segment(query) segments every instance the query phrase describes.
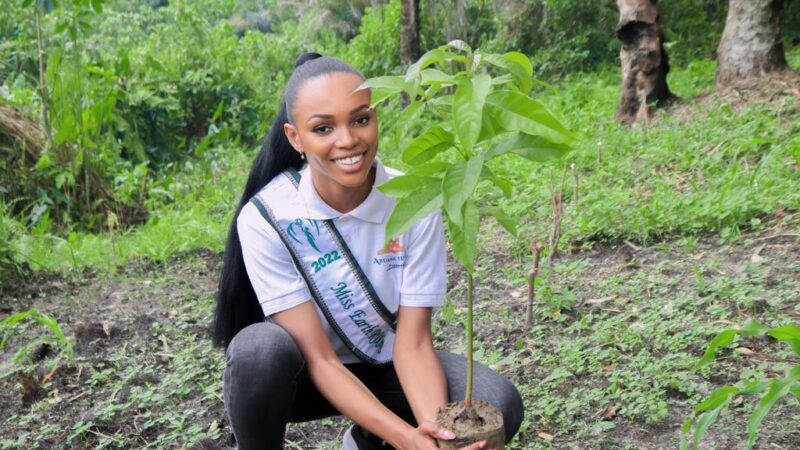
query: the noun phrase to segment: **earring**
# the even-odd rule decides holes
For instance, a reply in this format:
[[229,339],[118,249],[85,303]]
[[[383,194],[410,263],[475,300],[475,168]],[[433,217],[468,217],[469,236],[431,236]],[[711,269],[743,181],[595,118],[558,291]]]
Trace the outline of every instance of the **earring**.
[[304,152],[300,152],[300,156],[301,160],[305,160],[305,157]]

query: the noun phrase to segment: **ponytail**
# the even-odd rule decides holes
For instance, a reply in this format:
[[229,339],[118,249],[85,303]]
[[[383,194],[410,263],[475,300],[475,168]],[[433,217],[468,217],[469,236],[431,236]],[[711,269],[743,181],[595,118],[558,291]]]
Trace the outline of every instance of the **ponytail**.
[[[284,125],[290,121],[291,108],[297,96],[297,92],[302,83],[309,79],[326,73],[337,72],[354,73],[364,78],[357,70],[335,58],[323,57],[316,53],[306,53],[297,60],[294,71],[288,82],[280,109],[254,161],[237,208],[231,222],[225,250],[219,284],[212,338],[214,345],[226,347],[238,331],[251,324],[264,321],[264,315],[245,268],[237,226],[237,219],[243,207],[276,176],[291,167],[298,170],[302,167],[303,163],[299,153],[292,147],[284,133]],[[311,60],[317,60],[312,64],[305,64]]]
[[274,177],[290,167],[300,170],[302,166],[300,155],[292,148],[285,135],[283,125],[287,122],[286,107],[284,102],[252,165],[243,193],[231,222],[224,255],[217,297],[213,341],[215,345],[226,347],[235,334],[244,327],[264,320],[264,315],[246,271],[237,226],[238,215],[251,198],[270,182]]

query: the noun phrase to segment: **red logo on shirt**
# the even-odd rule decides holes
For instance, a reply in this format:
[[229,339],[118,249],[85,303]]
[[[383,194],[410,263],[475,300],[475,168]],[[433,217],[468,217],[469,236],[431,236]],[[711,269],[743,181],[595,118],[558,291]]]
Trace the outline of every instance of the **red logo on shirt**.
[[404,247],[400,243],[398,238],[392,238],[384,247],[384,248],[378,251],[378,256],[389,254],[393,254],[400,253],[404,251]]

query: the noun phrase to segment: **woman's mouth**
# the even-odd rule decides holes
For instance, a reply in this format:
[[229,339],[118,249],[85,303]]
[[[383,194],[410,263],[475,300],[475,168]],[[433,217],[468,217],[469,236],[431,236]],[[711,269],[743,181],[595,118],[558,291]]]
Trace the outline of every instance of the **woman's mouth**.
[[343,158],[333,159],[332,161],[338,165],[347,166],[351,166],[356,164],[363,160],[366,153],[366,150],[365,152],[355,155]]

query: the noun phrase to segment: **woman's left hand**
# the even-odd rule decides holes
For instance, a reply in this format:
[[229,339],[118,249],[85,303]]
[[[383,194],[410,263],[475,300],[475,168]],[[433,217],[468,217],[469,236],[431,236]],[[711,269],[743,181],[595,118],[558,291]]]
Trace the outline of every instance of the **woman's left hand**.
[[[414,435],[411,440],[411,449],[415,450],[419,449],[432,450],[438,449],[435,439],[450,440],[456,437],[455,433],[431,421],[423,421],[415,430]],[[475,450],[482,449],[486,445],[485,440],[465,447],[459,450]]]

